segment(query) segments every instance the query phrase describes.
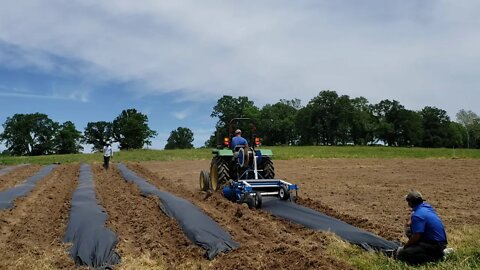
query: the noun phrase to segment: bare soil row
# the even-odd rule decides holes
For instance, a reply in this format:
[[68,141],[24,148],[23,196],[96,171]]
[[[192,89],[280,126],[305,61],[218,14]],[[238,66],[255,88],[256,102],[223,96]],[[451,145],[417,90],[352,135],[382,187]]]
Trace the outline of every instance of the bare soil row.
[[[200,170],[209,168],[209,161],[176,161],[163,162],[129,163],[129,167],[155,186],[191,201],[221,225],[241,245],[239,249],[219,256],[213,261],[203,259],[204,251],[186,238],[176,222],[162,213],[157,198],[140,196],[140,192],[134,184],[126,183],[114,166],[106,172],[99,163],[92,166],[98,201],[108,213],[107,227],[117,233],[119,239],[118,250],[123,259],[118,269],[139,269],[158,264],[171,269],[310,269],[349,269],[349,266],[327,255],[328,238],[325,234],[307,229],[276,218],[260,210],[251,210],[241,205],[229,202],[217,193],[210,195],[198,191],[198,177]],[[478,172],[480,161],[436,159],[416,160],[403,159],[389,160],[361,159],[319,159],[315,160],[275,161],[277,176],[300,185],[300,203],[392,240],[402,239],[402,225],[409,212],[403,197],[410,188],[419,189],[439,213],[448,229],[480,222],[480,178]],[[73,261],[68,257],[68,246],[62,243],[70,208],[70,201],[77,184],[79,164],[60,166],[39,183],[27,197],[16,200],[15,208],[0,212],[0,269],[74,269]],[[0,191],[20,183],[40,169],[39,165],[28,165],[0,177]]]

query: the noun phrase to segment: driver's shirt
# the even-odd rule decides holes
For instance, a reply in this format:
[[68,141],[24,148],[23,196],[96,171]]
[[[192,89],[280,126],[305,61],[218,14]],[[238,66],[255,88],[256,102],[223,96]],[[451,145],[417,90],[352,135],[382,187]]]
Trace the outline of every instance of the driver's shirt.
[[248,143],[246,139],[240,136],[236,136],[232,138],[231,148],[233,149],[238,145],[247,145]]

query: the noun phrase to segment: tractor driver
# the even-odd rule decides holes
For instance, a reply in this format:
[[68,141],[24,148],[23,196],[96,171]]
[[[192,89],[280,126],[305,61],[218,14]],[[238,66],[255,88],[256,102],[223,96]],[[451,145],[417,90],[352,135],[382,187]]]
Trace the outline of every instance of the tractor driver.
[[241,136],[242,132],[240,129],[237,129],[235,132],[235,137],[232,138],[231,147],[234,150],[236,146],[242,145],[248,147],[248,143],[246,139]]

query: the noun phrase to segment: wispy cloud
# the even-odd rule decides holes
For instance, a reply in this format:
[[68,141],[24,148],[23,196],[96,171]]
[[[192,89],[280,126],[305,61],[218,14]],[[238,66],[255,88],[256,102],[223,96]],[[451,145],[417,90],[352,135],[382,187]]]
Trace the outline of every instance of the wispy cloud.
[[190,112],[187,110],[182,110],[184,111],[172,112],[172,115],[177,119],[182,120],[186,118],[190,115]]
[[24,98],[37,99],[60,100],[69,100],[83,102],[88,102],[88,92],[84,91],[71,92],[67,93],[61,93],[57,92],[55,93],[51,93],[41,94],[18,91],[5,91],[0,86],[0,96],[13,97]]

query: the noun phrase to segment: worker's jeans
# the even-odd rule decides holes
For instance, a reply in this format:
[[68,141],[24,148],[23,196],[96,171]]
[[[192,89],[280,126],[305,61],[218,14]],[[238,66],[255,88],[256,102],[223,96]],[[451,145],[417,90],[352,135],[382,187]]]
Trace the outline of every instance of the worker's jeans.
[[405,262],[408,264],[415,265],[422,264],[428,262],[438,261],[443,259],[443,251],[446,247],[446,244],[442,243],[432,243],[421,241],[421,242],[403,249],[397,255],[397,259]]
[[109,168],[109,164],[110,156],[106,157],[105,155],[104,157],[104,162],[103,166],[106,170],[107,169]]

